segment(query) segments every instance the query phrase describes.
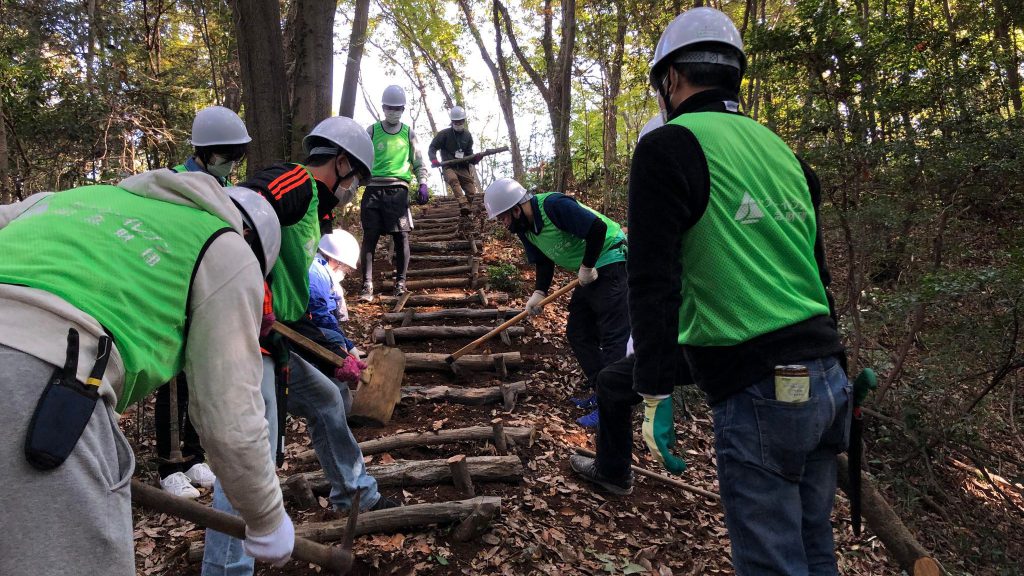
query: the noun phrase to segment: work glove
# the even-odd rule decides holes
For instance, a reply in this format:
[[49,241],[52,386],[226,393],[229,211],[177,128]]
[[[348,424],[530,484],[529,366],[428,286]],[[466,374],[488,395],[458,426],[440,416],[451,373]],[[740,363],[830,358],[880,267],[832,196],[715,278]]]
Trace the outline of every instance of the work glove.
[[264,314],[261,321],[260,331],[259,334],[260,338],[264,338],[270,333],[274,323],[276,321],[276,317],[274,313],[270,312],[271,313]]
[[675,435],[672,400],[670,395],[658,396],[652,396],[644,395],[644,416],[642,428],[643,439],[653,457],[670,472],[676,474],[682,473],[687,467],[685,460],[671,453],[671,449],[675,444]]
[[367,364],[352,356],[347,356],[342,366],[336,368],[334,374],[335,378],[344,382],[352,384],[356,384],[359,380],[360,375],[362,370],[366,368]]
[[474,165],[479,163],[483,158],[484,157],[482,153],[476,153],[469,158],[469,161]]
[[431,166],[435,168],[439,167],[440,165],[440,161],[439,161],[435,158],[436,159],[431,159]]
[[529,316],[537,316],[542,312],[543,308],[541,301],[546,297],[546,293],[540,290],[535,290],[534,292],[528,300],[526,304],[526,310]]
[[252,535],[247,526],[246,531],[246,537],[243,544],[244,551],[249,555],[260,561],[269,563],[276,567],[283,567],[290,558],[293,550],[295,538],[293,523],[286,513],[280,525],[274,530],[268,534],[259,536]]
[[584,266],[580,266],[578,273],[578,275],[580,286],[586,286],[592,283],[598,279],[598,273],[597,269]]
[[429,199],[428,188],[426,183],[421,183],[419,186],[417,200],[418,204],[423,205],[427,203]]

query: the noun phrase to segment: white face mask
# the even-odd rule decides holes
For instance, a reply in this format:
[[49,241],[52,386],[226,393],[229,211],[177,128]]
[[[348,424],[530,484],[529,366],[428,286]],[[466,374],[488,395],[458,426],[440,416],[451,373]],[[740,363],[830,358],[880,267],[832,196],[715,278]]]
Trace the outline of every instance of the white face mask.
[[337,199],[342,202],[346,202],[355,196],[359,186],[359,177],[354,175],[349,186],[342,188],[340,186],[336,187],[334,192]]
[[211,157],[210,163],[206,167],[206,171],[210,174],[220,179],[224,179],[228,177],[234,168],[236,162],[223,160],[218,156],[215,155]]
[[391,111],[389,110],[384,112],[385,121],[390,124],[397,124],[400,122],[402,115],[403,111]]
[[453,130],[458,133],[464,132],[466,128],[466,126],[465,122],[461,122],[463,123],[454,124],[453,122],[452,126]]

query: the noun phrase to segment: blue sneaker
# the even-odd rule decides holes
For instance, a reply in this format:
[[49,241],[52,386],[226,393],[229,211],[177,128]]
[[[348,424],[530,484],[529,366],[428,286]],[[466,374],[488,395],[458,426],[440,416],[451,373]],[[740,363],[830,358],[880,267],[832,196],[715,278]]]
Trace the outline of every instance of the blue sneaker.
[[576,420],[578,424],[586,428],[597,428],[599,423],[599,414],[597,408],[588,414]]
[[571,398],[570,400],[577,408],[584,409],[593,409],[597,407],[597,398],[596,393],[592,393],[592,394],[586,397],[578,398]]

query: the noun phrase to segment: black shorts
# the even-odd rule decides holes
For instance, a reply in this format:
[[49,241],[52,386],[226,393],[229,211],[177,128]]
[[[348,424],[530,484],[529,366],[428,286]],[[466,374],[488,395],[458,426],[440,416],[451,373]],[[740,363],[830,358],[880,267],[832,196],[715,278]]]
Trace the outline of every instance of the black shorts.
[[409,189],[403,185],[389,185],[385,186],[367,186],[363,193],[360,208],[360,218],[363,230],[377,230],[383,232],[407,232],[412,228],[411,215],[409,211]]

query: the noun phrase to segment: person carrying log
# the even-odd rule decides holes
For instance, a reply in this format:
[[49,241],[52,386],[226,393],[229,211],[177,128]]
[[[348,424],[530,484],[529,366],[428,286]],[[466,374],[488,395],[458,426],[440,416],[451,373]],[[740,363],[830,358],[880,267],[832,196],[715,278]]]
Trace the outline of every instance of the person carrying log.
[[[482,155],[473,153],[473,136],[466,128],[467,116],[463,106],[454,106],[449,112],[451,126],[438,132],[429,145],[428,156],[433,167],[439,167],[442,162],[464,160],[443,167],[442,176],[464,212],[477,193],[476,176],[473,166],[481,161]],[[436,160],[438,150],[441,155],[441,161]]]
[[360,299],[369,302],[373,301],[373,258],[381,234],[391,234],[394,243],[395,297],[405,293],[405,280],[410,258],[409,233],[412,227],[412,216],[409,210],[410,188],[414,175],[418,183],[416,202],[421,205],[428,203],[427,169],[423,162],[415,134],[411,127],[401,122],[406,103],[406,95],[400,86],[392,85],[385,89],[381,100],[385,119],[373,124],[366,129],[373,143],[375,156],[370,179],[364,190],[360,206],[360,219],[363,231],[362,255],[363,281]]
[[[181,454],[188,462],[181,463],[168,461],[171,454],[171,418],[169,385],[157,389],[154,413],[157,457],[163,461],[158,468],[161,488],[172,495],[195,499],[201,495],[194,485],[210,489],[217,479],[205,461],[205,454],[188,413],[188,388],[185,375],[177,375],[176,380],[178,427],[184,432],[181,441]],[[220,106],[209,106],[199,111],[194,118],[190,140],[194,148],[193,154],[183,163],[169,168],[175,172],[201,172],[212,175],[223,186],[230,186],[228,178],[237,163],[244,157],[251,139],[243,122],[233,110]]]
[[[360,450],[346,420],[346,406],[350,395],[345,384],[329,377],[312,361],[293,351],[279,334],[269,330],[275,319],[322,340],[322,335],[308,318],[309,270],[323,230],[331,225],[327,210],[351,198],[361,179],[368,177],[373,160],[373,148],[362,127],[351,118],[331,117],[318,124],[302,141],[306,157],[302,164],[284,163],[260,171],[241,185],[257,191],[270,202],[281,224],[281,255],[271,274],[269,288],[272,305],[263,322],[264,329],[260,344],[269,353],[262,358],[262,392],[266,409],[265,417],[272,431],[271,442],[281,456],[284,412],[307,419],[307,432],[331,486],[330,502],[336,510],[345,511],[350,507],[354,493],[361,492],[360,508],[366,510],[394,507],[397,503],[380,495],[375,480],[367,474]],[[219,532],[207,529],[202,574],[251,574],[254,568],[252,558],[244,554],[236,539]],[[234,511],[218,482],[214,490],[213,508],[229,512]],[[329,375],[334,370],[322,367]]]
[[[624,356],[630,329],[626,300],[626,238],[617,222],[557,191],[533,195],[512,178],[499,178],[489,185],[484,194],[484,203],[489,219],[497,219],[523,242],[528,261],[536,266],[535,290],[525,305],[528,313],[535,316],[542,312],[541,302],[550,288],[556,264],[567,270],[576,270],[580,283],[570,298],[566,335],[591,389],[595,388],[597,375],[601,369]],[[584,427],[598,426],[598,410],[594,410],[576,421]],[[593,393],[576,404],[588,408],[596,405],[596,397]]]
[[830,283],[819,219],[820,185],[815,173],[773,132],[739,112],[739,86],[746,64],[741,36],[728,16],[712,8],[694,8],[673,19],[658,40],[649,80],[665,107],[667,123],[641,139],[633,156],[628,190],[630,258],[628,262],[629,305],[636,351],[635,388],[644,397],[645,415],[667,438],[672,432],[671,392],[677,376],[675,363],[666,362],[681,344],[697,385],[705,392],[713,414],[718,477],[736,574],[838,574],[830,519],[836,487],[836,454],[846,449],[852,406],[833,302],[826,289]]
[[0,443],[6,504],[0,518],[0,574],[135,574],[130,481],[134,468],[132,449],[118,427],[118,415],[182,371],[187,375],[194,422],[210,462],[247,524],[246,550],[257,558],[282,565],[290,557],[295,535],[273,468],[260,394],[259,327],[262,277],[276,264],[281,232],[275,213],[259,195],[242,188],[225,189],[208,173],[177,173],[163,168],[131,177],[116,185],[87,186],[58,193],[42,193],[0,209],[0,248],[0,387],[6,400],[0,406],[5,433]]

